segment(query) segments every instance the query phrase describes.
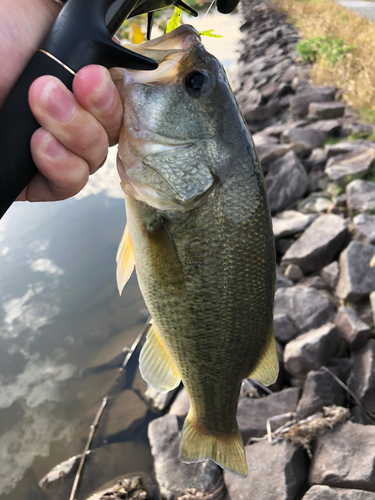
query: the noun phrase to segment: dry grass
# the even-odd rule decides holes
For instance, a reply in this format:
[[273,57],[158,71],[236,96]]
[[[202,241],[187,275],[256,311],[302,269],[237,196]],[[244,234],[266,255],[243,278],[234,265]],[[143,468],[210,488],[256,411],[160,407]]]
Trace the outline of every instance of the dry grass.
[[304,39],[314,38],[318,36],[332,35],[336,38],[341,39],[348,45],[352,45],[356,47],[340,61],[334,65],[323,58],[318,59],[314,66],[311,76],[315,84],[320,85],[324,84],[335,85],[343,89],[344,93],[343,97],[353,108],[365,113],[368,121],[375,121],[375,24],[336,4],[335,0],[274,0],[277,5],[282,8],[296,25]]

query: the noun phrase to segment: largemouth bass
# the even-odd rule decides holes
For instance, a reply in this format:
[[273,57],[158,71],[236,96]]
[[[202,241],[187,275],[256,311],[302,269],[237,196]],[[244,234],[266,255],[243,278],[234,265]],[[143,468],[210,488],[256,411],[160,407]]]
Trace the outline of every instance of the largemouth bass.
[[278,363],[273,330],[273,305],[275,270],[274,241],[265,184],[253,143],[219,61],[205,50],[195,29],[185,25],[166,35],[131,49],[157,60],[160,68],[151,72],[116,69],[111,72],[123,100],[125,111],[118,152],[118,169],[126,202],[127,224],[117,257],[117,277],[120,294],[135,265],[141,291],[154,321],[140,355],[140,368],[143,378],[153,387],[163,393],[175,388],[182,380],[192,405],[183,427],[180,449],[180,460],[188,463],[210,459],[224,468],[242,476],[247,474],[245,454],[236,419],[237,402],[243,378],[251,377],[268,386],[277,378]]

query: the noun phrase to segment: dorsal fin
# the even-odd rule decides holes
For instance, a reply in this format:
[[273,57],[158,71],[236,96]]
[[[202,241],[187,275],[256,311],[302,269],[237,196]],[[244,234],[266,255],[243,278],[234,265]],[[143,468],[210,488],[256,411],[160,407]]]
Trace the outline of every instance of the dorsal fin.
[[279,365],[276,345],[275,338],[273,332],[270,336],[270,340],[263,354],[256,367],[248,377],[254,379],[258,381],[265,386],[271,385],[273,383],[277,380],[279,369]]
[[146,341],[140,353],[140,371],[143,378],[148,384],[159,392],[163,394],[177,387],[181,381],[180,375],[164,343],[156,329],[153,323],[147,335]]
[[135,265],[134,253],[133,246],[131,241],[129,232],[128,225],[126,225],[124,233],[119,246],[116,258],[117,265],[116,274],[117,284],[120,295],[121,295],[123,289],[130,277],[134,269]]

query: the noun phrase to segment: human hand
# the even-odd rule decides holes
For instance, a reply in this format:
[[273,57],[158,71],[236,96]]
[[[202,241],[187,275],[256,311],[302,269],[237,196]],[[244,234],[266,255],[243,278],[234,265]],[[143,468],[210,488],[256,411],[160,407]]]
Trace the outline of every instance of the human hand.
[[65,199],[75,195],[84,187],[90,174],[94,173],[105,161],[107,155],[108,147],[117,143],[123,119],[123,107],[118,93],[107,70],[102,66],[93,65],[82,68],[76,75],[73,82],[73,94],[56,77],[44,76],[37,79],[29,89],[29,104],[34,115],[42,127],[33,134],[31,141],[31,150],[34,162],[39,171],[16,200],[23,201],[55,201]]

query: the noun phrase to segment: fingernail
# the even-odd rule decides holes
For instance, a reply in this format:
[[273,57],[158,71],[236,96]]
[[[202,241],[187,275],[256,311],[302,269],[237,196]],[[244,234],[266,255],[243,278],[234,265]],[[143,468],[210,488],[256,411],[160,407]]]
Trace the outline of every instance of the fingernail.
[[62,144],[53,137],[50,137],[46,146],[45,147],[45,153],[52,159],[59,159],[63,157],[66,153],[66,150]]
[[72,119],[76,111],[76,108],[74,103],[71,99],[69,95],[65,92],[53,82],[49,82],[44,89],[43,94],[45,101],[46,109],[49,114],[53,117],[63,122],[66,122]]
[[97,108],[104,111],[110,108],[113,102],[114,96],[114,90],[111,82],[107,80],[102,84],[102,86],[97,89],[93,98],[93,103],[95,106]]

